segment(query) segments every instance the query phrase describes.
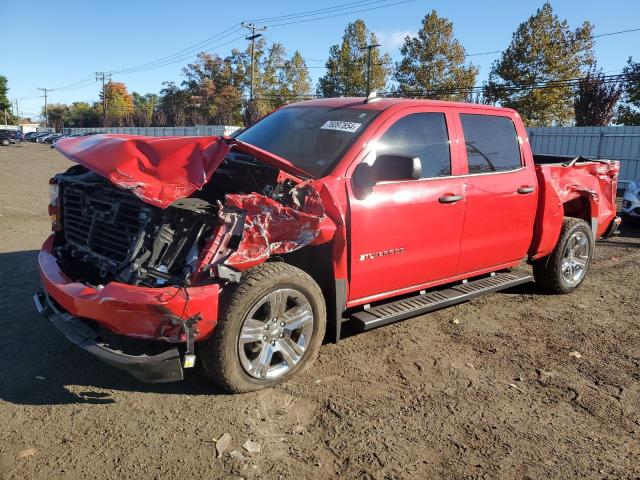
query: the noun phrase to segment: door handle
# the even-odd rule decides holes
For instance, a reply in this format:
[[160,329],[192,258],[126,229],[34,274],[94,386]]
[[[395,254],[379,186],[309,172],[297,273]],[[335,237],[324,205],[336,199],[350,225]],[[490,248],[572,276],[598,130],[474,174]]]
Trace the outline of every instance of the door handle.
[[526,194],[534,192],[535,188],[530,186],[525,186],[527,187],[522,187],[518,188],[517,193],[520,194]]
[[439,202],[445,204],[450,204],[455,203],[461,200],[463,196],[459,195],[446,195],[439,198]]

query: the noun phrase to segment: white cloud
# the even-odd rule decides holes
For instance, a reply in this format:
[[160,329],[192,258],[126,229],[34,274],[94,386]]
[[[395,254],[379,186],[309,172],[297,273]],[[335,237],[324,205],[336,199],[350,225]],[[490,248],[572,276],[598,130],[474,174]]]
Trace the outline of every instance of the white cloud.
[[390,53],[395,53],[395,51],[401,47],[404,42],[405,37],[410,36],[412,37],[417,35],[416,31],[406,30],[383,30],[374,32],[381,46],[381,50]]

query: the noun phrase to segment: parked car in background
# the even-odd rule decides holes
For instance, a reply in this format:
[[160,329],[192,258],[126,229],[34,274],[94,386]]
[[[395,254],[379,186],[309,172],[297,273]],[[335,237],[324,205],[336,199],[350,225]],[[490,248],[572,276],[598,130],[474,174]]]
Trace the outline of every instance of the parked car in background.
[[49,132],[41,136],[37,137],[36,142],[39,143],[47,143],[44,141],[50,137],[58,135],[57,133],[53,132]]
[[20,132],[15,130],[0,130],[2,141],[2,145],[16,144],[20,143]]
[[628,219],[640,220],[640,179],[629,183],[626,188],[624,193],[622,207],[622,214]]
[[8,146],[12,143],[15,143],[15,141],[11,136],[9,132],[5,130],[1,130],[0,133],[0,145],[4,146]]
[[59,139],[65,136],[64,134],[56,133],[44,138],[43,143],[50,144],[52,144]]
[[32,141],[33,138],[37,135],[38,135],[38,132],[30,132],[26,134],[24,140],[27,141]]

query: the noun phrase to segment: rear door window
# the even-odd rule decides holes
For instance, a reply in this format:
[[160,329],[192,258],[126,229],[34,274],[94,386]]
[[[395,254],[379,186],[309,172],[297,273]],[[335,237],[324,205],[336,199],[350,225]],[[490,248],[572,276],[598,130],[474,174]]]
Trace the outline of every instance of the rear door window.
[[508,117],[474,114],[461,114],[460,117],[464,134],[469,174],[500,172],[518,169],[522,166],[519,143],[514,123]]
[[385,154],[409,156],[420,158],[422,174],[421,178],[429,178],[447,176],[451,175],[451,166],[449,140],[446,121],[444,113],[437,113],[418,113],[405,116],[396,121],[382,136],[378,142],[377,155]]

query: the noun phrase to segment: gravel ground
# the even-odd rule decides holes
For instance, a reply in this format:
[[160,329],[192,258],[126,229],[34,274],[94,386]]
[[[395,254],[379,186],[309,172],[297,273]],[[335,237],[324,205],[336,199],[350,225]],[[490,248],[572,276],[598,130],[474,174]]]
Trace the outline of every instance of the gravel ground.
[[[24,144],[0,149],[0,387],[0,477],[10,479],[92,478],[204,478],[319,479],[509,478],[546,479],[591,478],[640,479],[640,317],[638,313],[640,274],[640,227],[624,225],[622,236],[598,243],[595,263],[583,287],[567,296],[546,296],[532,284],[519,287],[323,346],[317,363],[299,378],[272,390],[234,396],[222,394],[194,370],[183,383],[145,385],[99,362],[73,346],[35,312],[30,298],[39,287],[35,263],[38,248],[49,232],[47,179],[70,164],[47,146]],[[243,451],[241,446],[248,438],[261,444],[261,452],[216,456],[214,441],[228,431],[232,450]]]

